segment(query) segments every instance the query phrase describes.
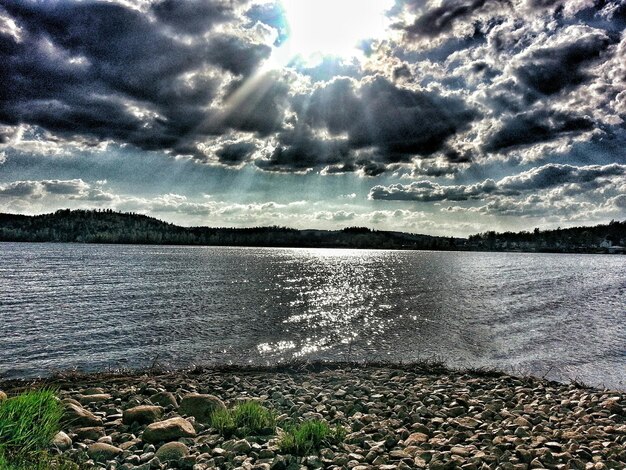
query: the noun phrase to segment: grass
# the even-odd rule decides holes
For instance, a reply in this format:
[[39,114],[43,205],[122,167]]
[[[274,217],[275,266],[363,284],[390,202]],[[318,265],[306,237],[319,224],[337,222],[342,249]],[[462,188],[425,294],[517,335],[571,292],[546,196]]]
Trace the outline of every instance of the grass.
[[0,470],[80,470],[88,467],[82,467],[75,463],[65,458],[58,456],[51,456],[47,451],[42,451],[27,457],[24,457],[18,460],[7,460],[4,456],[0,454]]
[[76,470],[78,466],[64,458],[50,455],[47,451],[53,438],[60,429],[60,422],[63,410],[53,390],[43,389],[27,392],[0,402],[0,470]]
[[304,456],[318,450],[324,445],[329,445],[343,441],[345,437],[346,433],[345,429],[339,426],[332,428],[324,421],[314,420],[308,420],[287,429],[280,439],[279,446],[281,452],[296,455]]
[[254,435],[259,435],[265,433],[269,430],[273,431],[275,428],[275,413],[265,407],[254,401],[248,401],[237,405],[232,409],[218,410],[212,413],[211,418],[211,426],[216,429],[223,435],[227,437],[233,436],[244,437]]

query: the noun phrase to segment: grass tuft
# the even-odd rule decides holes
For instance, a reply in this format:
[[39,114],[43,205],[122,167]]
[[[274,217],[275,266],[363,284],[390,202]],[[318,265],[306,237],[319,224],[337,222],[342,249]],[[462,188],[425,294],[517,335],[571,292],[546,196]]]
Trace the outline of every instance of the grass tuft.
[[46,449],[60,428],[60,422],[63,410],[53,391],[44,389],[35,391],[30,391],[8,399],[0,403],[0,449],[5,458],[10,459],[23,456]]
[[54,456],[49,454],[48,452],[43,451],[31,455],[22,457],[16,460],[9,461],[0,453],[0,470],[79,470],[88,468],[71,461],[68,459],[61,456]]
[[62,406],[53,391],[48,389],[29,391],[15,397],[10,398],[0,403],[0,470],[78,470],[81,466],[61,456],[52,455],[47,451],[53,438],[60,429],[60,422],[63,412]]
[[331,445],[342,441],[345,437],[346,433],[345,429],[339,426],[332,428],[324,421],[314,420],[309,420],[287,429],[280,439],[279,446],[281,452],[289,454],[304,456],[318,450],[324,445]]
[[212,413],[211,418],[211,426],[216,429],[223,435],[227,437],[235,435],[241,437],[264,434],[269,430],[273,431],[275,427],[275,413],[265,407],[254,401],[248,401],[238,405],[233,408],[224,410],[218,410]]

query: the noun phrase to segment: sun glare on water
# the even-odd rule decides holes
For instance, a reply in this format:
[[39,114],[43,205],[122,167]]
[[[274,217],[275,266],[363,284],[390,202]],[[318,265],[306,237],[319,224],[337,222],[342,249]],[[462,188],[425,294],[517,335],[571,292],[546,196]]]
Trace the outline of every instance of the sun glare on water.
[[388,19],[384,13],[393,5],[393,0],[282,0],[284,12],[289,29],[289,39],[276,51],[283,61],[299,56],[307,62],[320,61],[325,55],[346,58],[357,56],[362,53],[358,46],[363,40],[382,38],[388,25]]

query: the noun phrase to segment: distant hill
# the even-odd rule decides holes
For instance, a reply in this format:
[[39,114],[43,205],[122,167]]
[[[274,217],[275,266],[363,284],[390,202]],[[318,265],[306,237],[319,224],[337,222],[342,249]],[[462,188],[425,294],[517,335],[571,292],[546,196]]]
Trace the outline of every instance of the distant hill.
[[533,231],[509,232],[499,233],[491,231],[470,236],[467,242],[467,249],[473,250],[498,251],[526,251],[549,252],[605,253],[626,253],[626,221],[620,222],[614,220],[607,224],[592,226],[585,226],[542,231],[536,227]]
[[167,223],[148,216],[130,213],[121,213],[108,210],[59,210],[54,213],[35,216],[0,214],[0,241],[102,243],[155,244],[237,246],[302,247],[378,248],[393,249],[436,249],[445,250],[456,249],[461,239],[450,238],[385,231],[376,231],[360,227],[350,227],[340,231],[310,230],[299,230],[280,227],[236,228],[182,227]]
[[111,210],[71,210],[67,209],[44,215],[30,216],[0,213],[0,241],[102,243],[237,246],[407,249],[552,252],[603,253],[622,253],[626,242],[626,222],[612,221],[608,224],[591,227],[578,227],[563,229],[497,233],[493,231],[473,235],[468,238],[439,237],[390,231],[377,231],[362,227],[349,227],[339,231],[317,230],[299,230],[274,226],[269,227],[239,228],[180,227],[145,215],[115,212]]

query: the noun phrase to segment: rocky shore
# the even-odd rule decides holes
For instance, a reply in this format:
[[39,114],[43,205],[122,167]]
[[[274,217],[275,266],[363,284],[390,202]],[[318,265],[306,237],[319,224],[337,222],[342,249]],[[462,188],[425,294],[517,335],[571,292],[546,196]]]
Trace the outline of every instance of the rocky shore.
[[[430,371],[419,368],[357,367],[345,365],[330,367],[318,366],[305,369],[243,370],[199,370],[123,375],[66,376],[34,383],[10,382],[0,383],[0,388],[10,396],[32,386],[47,385],[57,387],[65,409],[64,430],[55,437],[54,449],[89,468],[128,470],[178,469],[203,470],[213,468],[259,470],[312,469],[407,469],[411,468],[485,470],[489,469],[520,470],[540,468],[571,470],[626,469],[626,393],[617,391],[607,391],[494,373]],[[276,413],[277,428],[261,435],[226,439],[208,424],[210,411],[249,400],[258,400]],[[311,455],[297,456],[282,453],[277,445],[282,426],[307,419],[319,419],[346,429],[344,441],[326,446]]]

